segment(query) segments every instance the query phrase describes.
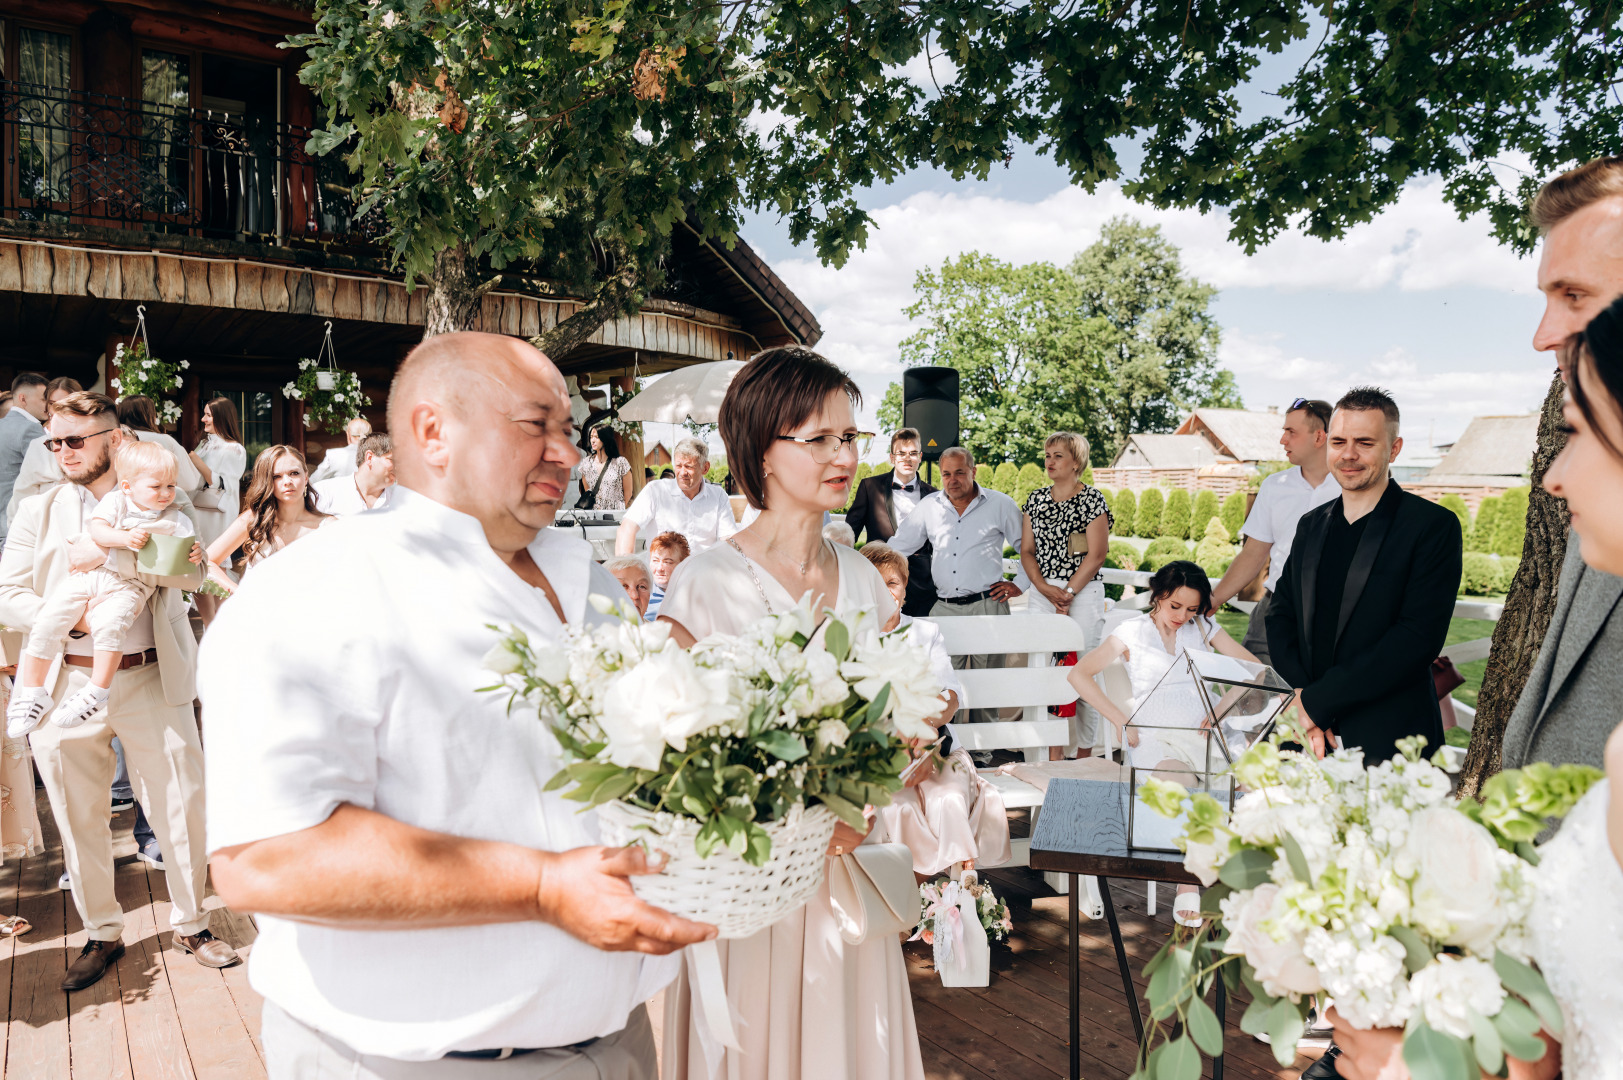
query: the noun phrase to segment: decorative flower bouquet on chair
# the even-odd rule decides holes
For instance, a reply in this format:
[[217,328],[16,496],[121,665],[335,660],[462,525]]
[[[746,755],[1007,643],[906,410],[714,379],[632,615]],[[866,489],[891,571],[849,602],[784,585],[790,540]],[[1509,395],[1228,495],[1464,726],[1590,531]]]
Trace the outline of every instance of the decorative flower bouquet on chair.
[[571,629],[560,646],[538,651],[517,631],[501,639],[486,661],[518,699],[535,704],[570,761],[546,786],[598,810],[605,844],[639,843],[667,859],[664,873],[632,878],[638,896],[654,905],[719,927],[721,938],[744,937],[770,925],[805,903],[822,883],[825,853],[838,819],[865,830],[863,807],[888,803],[910,758],[903,740],[935,740],[929,721],[943,706],[925,651],[897,634],[882,639],[869,627],[852,627],[832,618],[817,626],[807,600],[791,612],[759,621],[737,637],[712,636],[686,652],[669,639],[669,624],[641,622],[629,604],[592,596],[595,608],[619,616],[617,623]]
[[1291,1064],[1314,994],[1325,994],[1351,1026],[1404,1028],[1403,1057],[1416,1080],[1475,1080],[1482,1073],[1506,1075],[1506,1055],[1535,1061],[1545,1053],[1540,1028],[1559,1037],[1563,1017],[1541,974],[1532,966],[1526,920],[1533,900],[1529,870],[1539,859],[1531,842],[1551,819],[1563,817],[1602,774],[1588,767],[1539,765],[1497,775],[1485,785],[1482,801],[1455,801],[1439,755],[1427,762],[1422,737],[1400,741],[1401,756],[1366,769],[1359,751],[1339,751],[1323,760],[1280,747],[1283,731],[1249,749],[1233,764],[1233,777],[1246,790],[1230,816],[1216,799],[1152,780],[1145,801],[1169,818],[1184,814],[1184,866],[1204,882],[1205,926],[1178,934],[1148,963],[1148,999],[1155,1019],[1179,1018],[1183,1032],[1142,1055],[1136,1076],[1159,1080],[1199,1076],[1199,1053],[1221,1052],[1221,1029],[1203,998],[1217,976],[1232,990],[1243,983],[1252,999],[1240,1024],[1244,1032],[1268,1035],[1279,1063]]

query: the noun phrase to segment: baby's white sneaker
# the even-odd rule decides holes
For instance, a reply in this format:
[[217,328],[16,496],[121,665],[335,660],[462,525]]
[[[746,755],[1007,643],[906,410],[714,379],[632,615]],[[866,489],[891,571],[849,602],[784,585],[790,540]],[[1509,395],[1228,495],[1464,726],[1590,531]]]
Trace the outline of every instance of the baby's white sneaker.
[[105,706],[109,697],[109,690],[89,683],[81,690],[66,700],[56,711],[52,719],[57,726],[65,728],[75,727],[83,723],[97,711]]
[[6,733],[8,738],[22,738],[38,727],[53,705],[53,701],[44,687],[14,687],[7,709],[7,720]]

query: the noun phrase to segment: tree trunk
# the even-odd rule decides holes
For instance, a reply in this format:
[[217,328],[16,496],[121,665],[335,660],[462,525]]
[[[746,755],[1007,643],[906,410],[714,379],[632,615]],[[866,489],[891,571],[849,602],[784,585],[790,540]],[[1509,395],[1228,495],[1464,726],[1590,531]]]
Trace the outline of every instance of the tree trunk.
[[586,341],[606,322],[634,310],[642,298],[639,274],[632,260],[625,260],[600,286],[590,301],[545,333],[530,339],[530,343],[555,362]]
[[1462,796],[1476,796],[1484,782],[1501,768],[1503,735],[1550,624],[1556,602],[1558,581],[1565,556],[1570,517],[1565,503],[1542,490],[1543,476],[1565,444],[1561,413],[1564,385],[1558,375],[1553,381],[1542,408],[1531,475],[1531,490],[1522,557],[1494,634],[1460,786]]
[[481,283],[476,280],[477,269],[465,243],[460,243],[436,253],[433,276],[425,306],[425,326],[424,339],[437,335],[474,329],[479,321],[483,296],[495,285],[499,278],[493,277]]

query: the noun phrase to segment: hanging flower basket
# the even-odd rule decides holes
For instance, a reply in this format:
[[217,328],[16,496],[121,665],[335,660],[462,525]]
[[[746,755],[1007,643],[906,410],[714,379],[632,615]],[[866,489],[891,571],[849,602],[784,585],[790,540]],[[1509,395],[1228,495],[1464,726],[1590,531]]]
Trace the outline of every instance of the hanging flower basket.
[[284,398],[303,401],[305,405],[304,423],[308,429],[339,433],[352,420],[359,417],[363,409],[371,404],[371,399],[363,392],[359,375],[336,367],[329,321],[318,358],[300,359],[298,377],[283,386]]
[[181,405],[164,397],[179,390],[183,384],[181,372],[190,367],[187,361],[170,362],[159,359],[152,355],[146,331],[144,304],[137,307],[138,320],[135,338],[127,348],[122,342],[116,347],[113,362],[118,374],[109,380],[109,385],[119,400],[140,396],[148,397],[155,403],[161,427],[178,424],[182,416]]

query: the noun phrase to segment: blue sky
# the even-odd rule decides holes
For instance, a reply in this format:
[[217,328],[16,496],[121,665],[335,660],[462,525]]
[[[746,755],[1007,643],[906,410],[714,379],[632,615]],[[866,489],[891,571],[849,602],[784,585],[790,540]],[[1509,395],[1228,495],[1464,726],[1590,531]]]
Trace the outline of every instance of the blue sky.
[[[1303,395],[1333,399],[1350,385],[1373,382],[1391,388],[1403,410],[1405,438],[1412,454],[1457,436],[1473,416],[1536,411],[1554,368],[1550,356],[1533,352],[1530,342],[1543,305],[1535,286],[1536,258],[1521,258],[1494,242],[1485,219],[1459,221],[1433,178],[1412,182],[1394,207],[1330,244],[1296,234],[1282,236],[1252,257],[1228,240],[1225,216],[1138,207],[1111,185],[1089,194],[1071,186],[1064,171],[1029,147],[1020,147],[1009,168],[996,168],[986,182],[960,182],[926,169],[865,193],[862,203],[875,220],[867,246],[838,271],[820,264],[810,249],[796,249],[774,215],[748,218],[741,233],[818,316],[825,335],[817,348],[852,372],[865,392],[868,424],[887,385],[900,378],[897,343],[913,329],[900,312],[912,299],[916,272],[973,249],[1018,263],[1040,260],[1063,263],[1095,240],[1105,219],[1123,212],[1157,224],[1182,250],[1186,269],[1220,290],[1213,307],[1224,332],[1220,358],[1235,374],[1248,407],[1262,409]],[[1277,85],[1298,58],[1293,53],[1266,61],[1254,85]],[[1249,89],[1247,111],[1268,109],[1268,95]],[[1124,147],[1124,165],[1132,165],[1132,147]]]

